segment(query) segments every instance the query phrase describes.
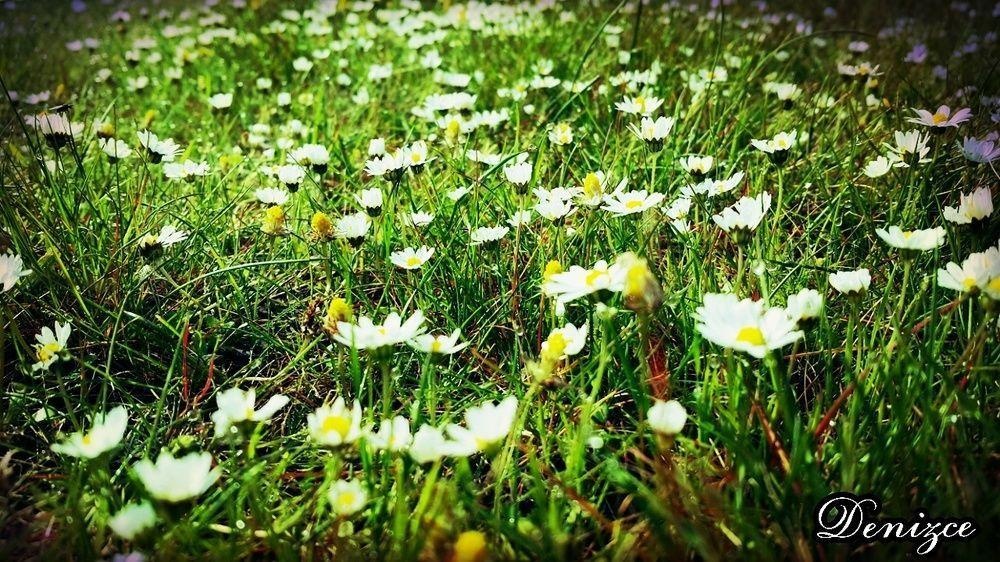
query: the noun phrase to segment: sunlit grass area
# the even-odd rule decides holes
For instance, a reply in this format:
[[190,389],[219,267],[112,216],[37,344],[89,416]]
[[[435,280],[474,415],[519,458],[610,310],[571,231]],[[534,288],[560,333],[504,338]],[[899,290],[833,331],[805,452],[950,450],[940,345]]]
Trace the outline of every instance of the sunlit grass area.
[[927,546],[924,538],[857,537],[851,544],[818,541],[819,506],[832,492],[873,495],[886,518],[971,518],[979,532],[966,541],[944,536],[924,552],[945,559],[985,559],[998,522],[1000,228],[992,206],[999,182],[997,6],[974,2],[908,9],[871,2],[473,3],[230,0],[18,2],[0,9],[0,323],[0,559],[21,560],[675,560],[899,560]]

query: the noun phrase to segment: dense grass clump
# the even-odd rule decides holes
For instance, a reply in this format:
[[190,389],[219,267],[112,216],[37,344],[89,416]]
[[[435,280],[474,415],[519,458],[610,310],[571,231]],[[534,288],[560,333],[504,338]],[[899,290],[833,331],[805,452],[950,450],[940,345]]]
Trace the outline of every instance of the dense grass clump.
[[972,2],[897,13],[874,2],[805,3],[458,3],[230,0],[197,2],[8,2],[0,18],[0,284],[0,491],[0,559],[315,560],[841,560],[857,555],[883,560],[911,557],[924,540],[817,542],[816,507],[832,492],[874,495],[885,517],[971,517],[979,531],[970,541],[940,540],[931,556],[982,560],[998,525],[1000,231],[993,203],[998,183],[997,7]]

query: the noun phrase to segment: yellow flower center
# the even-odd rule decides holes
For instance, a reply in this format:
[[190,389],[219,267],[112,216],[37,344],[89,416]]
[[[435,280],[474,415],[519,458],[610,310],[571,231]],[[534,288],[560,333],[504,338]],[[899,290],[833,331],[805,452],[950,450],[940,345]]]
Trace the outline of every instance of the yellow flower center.
[[942,112],[937,112],[932,117],[932,122],[936,125],[940,125],[948,120],[948,116]]
[[596,285],[599,280],[607,273],[601,270],[593,270],[588,273],[585,278],[585,283],[588,287],[592,287]]
[[646,106],[646,100],[644,96],[637,96],[639,97],[635,98],[635,103],[639,108],[641,112],[645,112]]
[[410,256],[406,261],[407,266],[410,267],[414,267],[418,266],[422,264],[422,262],[419,257],[414,256]]
[[340,435],[342,439],[347,437],[351,426],[351,421],[345,416],[327,415],[322,422],[322,431],[325,433],[335,432]]
[[968,277],[963,280],[962,285],[966,291],[973,289],[976,285],[976,280],[972,277]]
[[88,445],[92,444],[93,440],[93,436],[89,433],[83,435],[81,441],[83,445]]
[[586,175],[583,182],[584,193],[589,196],[594,196],[600,194],[602,191],[601,183],[599,178],[596,173],[591,172]]
[[987,285],[988,289],[995,292],[1000,292],[1000,276],[998,276],[989,281]]
[[625,208],[630,210],[639,208],[643,206],[643,201],[639,200],[630,200],[625,203]]
[[560,332],[555,332],[548,337],[546,341],[545,360],[554,361],[564,355],[568,343],[564,335]]
[[340,494],[338,498],[338,504],[341,510],[348,510],[352,508],[355,502],[356,496],[353,492],[345,491]]
[[36,352],[37,359],[41,362],[45,362],[48,361],[61,351],[61,346],[57,343],[54,342],[45,344],[39,347]]
[[746,326],[741,328],[736,337],[737,341],[751,345],[760,346],[765,344],[765,339],[761,330],[755,326]]
[[440,352],[443,346],[443,343],[438,339],[434,339],[431,344],[430,348],[431,352],[438,353]]

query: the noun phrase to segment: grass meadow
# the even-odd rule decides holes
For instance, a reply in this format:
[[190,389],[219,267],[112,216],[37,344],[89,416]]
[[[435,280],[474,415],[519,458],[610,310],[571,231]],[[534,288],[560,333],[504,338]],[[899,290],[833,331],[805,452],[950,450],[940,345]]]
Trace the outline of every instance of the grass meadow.
[[[999,526],[1000,223],[994,210],[1000,157],[997,34],[1000,6],[987,2],[534,2],[506,3],[226,0],[5,1],[0,8],[0,284],[0,560],[381,560],[479,562],[509,560],[987,560]],[[823,541],[818,532],[849,511],[819,508],[833,492],[873,496],[886,519],[972,519],[974,536],[853,536],[850,542]]]

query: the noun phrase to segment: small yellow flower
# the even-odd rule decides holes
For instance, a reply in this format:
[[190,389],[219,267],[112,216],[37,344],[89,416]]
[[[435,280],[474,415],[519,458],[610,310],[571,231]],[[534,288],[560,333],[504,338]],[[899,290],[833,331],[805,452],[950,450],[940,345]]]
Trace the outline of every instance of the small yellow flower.
[[465,531],[459,535],[454,544],[454,551],[452,562],[483,562],[487,559],[489,552],[486,537],[484,533],[477,531]]
[[325,213],[317,211],[312,217],[311,222],[312,231],[315,237],[322,240],[332,238],[334,235],[334,226],[329,216]]
[[267,234],[276,236],[284,233],[285,229],[286,216],[284,210],[279,206],[275,205],[266,210],[262,226],[262,231]]

